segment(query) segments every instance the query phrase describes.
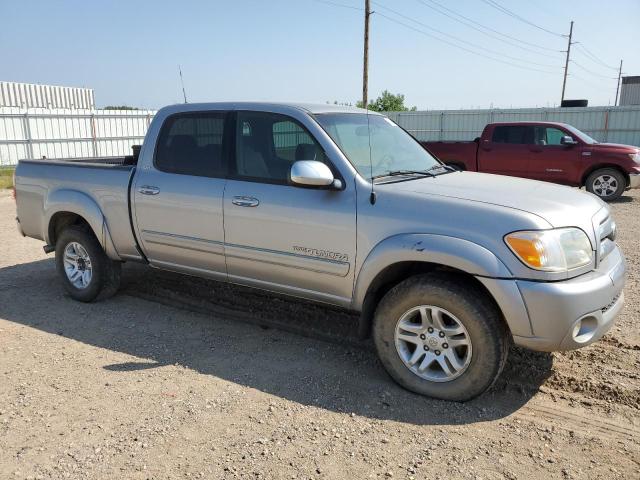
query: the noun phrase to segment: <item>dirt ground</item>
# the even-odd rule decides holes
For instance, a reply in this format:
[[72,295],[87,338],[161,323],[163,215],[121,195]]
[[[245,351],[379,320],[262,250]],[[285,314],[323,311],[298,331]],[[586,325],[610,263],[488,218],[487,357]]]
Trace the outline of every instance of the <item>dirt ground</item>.
[[70,300],[57,280],[52,256],[43,254],[41,242],[20,237],[14,226],[15,204],[8,194],[0,191],[0,479],[88,479],[243,478],[262,479],[299,478],[531,479],[562,478],[640,479],[640,225],[640,192],[634,192],[613,205],[621,245],[628,258],[627,304],[615,327],[601,342],[580,351],[544,355],[514,348],[500,381],[491,391],[466,405],[419,397],[396,386],[384,372],[369,342],[356,341],[354,317],[341,311],[245,289],[126,264],[122,291],[111,300],[87,305]]

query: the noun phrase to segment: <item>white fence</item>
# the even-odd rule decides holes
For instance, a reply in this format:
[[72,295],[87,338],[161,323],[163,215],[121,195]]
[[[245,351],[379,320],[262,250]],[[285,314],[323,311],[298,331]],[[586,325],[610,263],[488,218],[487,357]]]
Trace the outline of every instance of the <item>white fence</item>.
[[[132,145],[141,144],[155,111],[39,109],[10,108],[0,108],[0,165],[15,165],[19,159],[32,158],[69,158],[89,156],[121,156],[130,154]],[[471,140],[479,135],[487,123],[505,121],[552,121],[569,123],[582,130],[599,141],[640,145],[640,106],[608,107],[530,109],[391,112],[387,114],[420,140]]]
[[452,110],[406,112],[391,112],[386,114],[421,141],[434,141],[471,140],[480,135],[486,124],[494,122],[533,121],[547,121],[567,123],[581,130],[601,142],[622,143],[640,146],[640,106],[627,106],[623,107],[548,108],[520,109]]
[[133,110],[81,110],[59,109],[22,109],[9,107],[0,109],[0,165],[15,165],[19,159],[60,158],[72,158],[90,156],[121,156],[130,154],[132,145],[141,143],[155,111]]

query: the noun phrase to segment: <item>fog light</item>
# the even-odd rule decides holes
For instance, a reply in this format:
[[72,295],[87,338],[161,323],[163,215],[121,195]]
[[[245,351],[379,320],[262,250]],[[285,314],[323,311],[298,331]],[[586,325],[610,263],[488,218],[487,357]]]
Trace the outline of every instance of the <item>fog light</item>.
[[576,343],[586,343],[590,341],[593,337],[597,329],[598,325],[598,321],[596,317],[590,315],[583,318],[576,322],[573,328],[572,334],[573,338]]

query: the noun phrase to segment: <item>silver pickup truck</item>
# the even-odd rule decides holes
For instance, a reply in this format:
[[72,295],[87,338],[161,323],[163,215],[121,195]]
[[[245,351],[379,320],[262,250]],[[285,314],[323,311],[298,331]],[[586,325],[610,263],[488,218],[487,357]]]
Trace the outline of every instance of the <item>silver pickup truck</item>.
[[324,105],[220,103],[173,105],[157,112],[138,155],[117,160],[93,159],[20,161],[16,173],[17,219],[21,234],[45,241],[45,252],[54,252],[61,281],[72,298],[87,302],[114,294],[118,289],[121,264],[126,261],[146,262],[153,267],[245,285],[335,305],[360,313],[360,334],[372,335],[383,366],[398,383],[412,391],[439,398],[462,401],[475,397],[492,385],[502,370],[511,343],[541,351],[576,349],[598,340],[611,327],[624,302],[625,259],[615,242],[616,228],[607,205],[591,194],[547,183],[486,174],[454,171],[431,156],[414,138],[384,116],[362,110]]

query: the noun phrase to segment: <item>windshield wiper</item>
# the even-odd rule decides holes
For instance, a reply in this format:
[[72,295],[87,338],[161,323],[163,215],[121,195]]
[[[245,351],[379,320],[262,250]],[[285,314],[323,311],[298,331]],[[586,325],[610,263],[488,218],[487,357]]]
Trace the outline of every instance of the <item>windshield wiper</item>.
[[418,170],[396,170],[394,171],[390,171],[386,173],[377,175],[373,177],[374,180],[379,178],[397,176],[404,176],[415,175],[435,177],[435,174],[428,170],[416,171]]

